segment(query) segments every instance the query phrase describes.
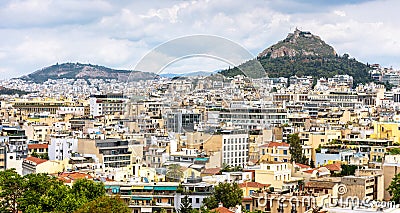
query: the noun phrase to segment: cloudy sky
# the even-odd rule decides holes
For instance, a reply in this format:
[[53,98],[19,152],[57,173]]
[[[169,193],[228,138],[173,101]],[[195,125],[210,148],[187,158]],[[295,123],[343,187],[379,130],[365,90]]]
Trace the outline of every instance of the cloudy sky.
[[[252,55],[256,55],[267,47],[285,38],[287,34],[297,28],[318,35],[329,44],[333,46],[339,54],[348,53],[362,62],[379,63],[388,67],[400,68],[400,21],[397,17],[400,1],[394,0],[359,1],[279,0],[265,0],[255,1],[241,0],[163,1],[137,1],[125,0],[117,1],[87,0],[34,0],[16,1],[0,1],[0,79],[17,77],[56,63],[75,62],[97,64],[114,68],[133,69],[145,55],[166,42],[179,38],[192,35],[212,35],[224,38],[248,50]],[[227,62],[205,57],[191,57],[176,61],[162,72],[211,71],[228,66]],[[181,51],[194,43],[187,42],[172,48],[168,52]]]

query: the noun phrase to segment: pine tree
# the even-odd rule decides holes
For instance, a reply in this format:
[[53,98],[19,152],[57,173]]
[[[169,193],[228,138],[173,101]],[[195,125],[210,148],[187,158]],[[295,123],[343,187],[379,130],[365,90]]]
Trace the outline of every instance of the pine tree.
[[289,151],[291,155],[291,162],[294,162],[304,164],[308,164],[308,159],[304,156],[303,151],[298,134],[290,134],[288,137],[288,142],[290,146],[289,149]]
[[178,212],[181,213],[191,213],[193,209],[191,203],[190,204],[189,199],[187,195],[185,195],[181,202],[180,208]]

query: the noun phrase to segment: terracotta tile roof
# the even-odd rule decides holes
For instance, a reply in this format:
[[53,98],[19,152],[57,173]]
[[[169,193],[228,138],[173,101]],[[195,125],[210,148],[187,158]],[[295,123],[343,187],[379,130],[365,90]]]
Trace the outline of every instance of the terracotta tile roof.
[[312,169],[304,171],[306,173],[312,174],[315,169]]
[[25,157],[24,161],[29,161],[35,163],[37,165],[38,165],[47,161],[48,161],[48,160],[35,157],[30,156],[26,158]]
[[234,213],[234,212],[225,207],[219,207],[217,208],[216,208],[212,210],[211,211],[211,212],[226,213]]
[[37,149],[41,148],[46,149],[48,148],[48,144],[28,144],[28,149]]
[[242,188],[246,187],[259,188],[268,187],[272,184],[264,184],[256,182],[246,182],[239,184],[239,187]]
[[66,183],[70,183],[75,180],[84,178],[89,179],[93,179],[93,177],[91,175],[83,173],[77,172],[63,172],[58,175],[58,179]]
[[283,142],[269,142],[269,143],[261,145],[260,147],[262,148],[269,147],[278,147],[280,146],[287,147],[291,146],[287,143]]
[[341,164],[339,163],[333,163],[335,164],[331,164],[324,166],[326,168],[330,171],[341,171]]
[[296,163],[296,165],[303,169],[308,168],[312,168],[310,166],[298,163]]
[[221,170],[221,168],[207,168],[209,169],[204,169],[202,173],[203,174],[209,174],[213,175],[218,174]]

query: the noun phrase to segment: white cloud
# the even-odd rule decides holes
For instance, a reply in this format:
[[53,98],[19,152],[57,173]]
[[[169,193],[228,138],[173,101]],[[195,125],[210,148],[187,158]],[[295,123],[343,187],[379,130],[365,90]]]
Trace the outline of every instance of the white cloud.
[[[226,0],[216,1],[159,1],[141,2],[121,1],[117,2],[104,0],[88,1],[77,1],[30,0],[2,2],[0,6],[0,62],[1,78],[15,77],[58,62],[88,62],[116,68],[131,69],[146,53],[159,44],[178,37],[196,34],[209,34],[224,37],[242,45],[256,55],[265,48],[285,38],[287,33],[298,27],[318,35],[342,54],[347,53],[365,62],[377,62],[389,66],[398,66],[400,53],[399,21],[395,18],[400,4],[397,0],[377,1],[353,1],[354,4],[313,1],[309,3],[293,0],[279,2],[273,1],[230,1]],[[185,66],[190,70],[201,70],[214,69],[215,65],[209,66],[204,59],[179,61],[179,70],[185,70]],[[186,46],[176,48],[188,48]]]

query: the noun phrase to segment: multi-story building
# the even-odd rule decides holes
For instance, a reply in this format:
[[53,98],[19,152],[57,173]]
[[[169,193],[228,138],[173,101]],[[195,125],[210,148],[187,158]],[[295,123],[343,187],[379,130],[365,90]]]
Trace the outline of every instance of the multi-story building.
[[271,107],[259,108],[252,107],[250,108],[243,107],[239,108],[225,108],[220,111],[219,116],[219,123],[232,123],[232,125],[236,126],[242,129],[251,130],[257,130],[255,129],[261,130],[265,128],[268,128],[272,126],[284,124],[290,122],[287,118],[287,113],[285,109],[281,108],[275,108]]
[[89,97],[90,111],[90,115],[95,116],[109,115],[113,115],[118,114],[122,116],[124,115],[126,116],[128,112],[128,105],[129,99],[125,97],[121,94],[109,94],[107,95],[94,95]]
[[193,132],[194,130],[201,121],[201,114],[199,113],[185,112],[178,111],[180,112],[173,112],[167,113],[165,120],[165,124],[166,128],[169,132],[181,133],[186,132]]
[[248,160],[249,141],[249,137],[247,133],[236,131],[223,131],[221,132],[222,136],[222,156],[221,154],[222,159],[221,160],[222,164],[228,165],[234,167],[238,166],[243,168],[246,164]]
[[27,136],[29,140],[39,141],[42,142],[46,141],[46,137],[47,135],[50,131],[50,126],[42,124],[34,124],[30,125],[24,125],[22,128],[24,129]]
[[18,173],[22,173],[22,160],[27,157],[28,153],[28,149],[27,142],[28,140],[26,134],[25,136],[25,131],[17,127],[8,127],[0,126],[1,133],[0,140],[0,153],[2,153],[0,156],[0,162],[5,162],[4,163],[4,169],[10,169],[15,168]]
[[28,146],[28,155],[33,155],[31,154],[35,153],[39,155],[48,155],[48,144],[42,143],[41,144],[37,143],[33,144],[29,143]]
[[332,163],[337,162],[343,162],[349,165],[351,157],[355,154],[355,150],[345,150],[330,148],[321,148],[320,151],[316,153],[316,158],[315,165],[317,166],[321,166]]
[[279,162],[289,162],[291,157],[291,156],[289,152],[289,144],[288,144],[284,142],[271,142],[260,146],[261,156],[260,160]]
[[[382,168],[384,176],[384,189],[387,189],[391,183],[393,178],[400,172],[400,155],[386,155],[383,160]],[[385,190],[384,193],[384,200],[386,200],[386,201],[390,200],[391,196],[387,190]]]
[[388,83],[396,86],[400,85],[400,76],[398,74],[392,73],[385,73],[382,77],[382,82]]
[[131,164],[131,151],[129,148],[129,142],[124,140],[114,139],[108,139],[104,140],[96,140],[96,147],[98,147],[99,153],[100,154],[102,154],[103,160],[102,158],[105,168],[113,167],[111,168],[114,168],[125,167]]
[[47,112],[51,114],[56,114],[58,110],[62,107],[74,106],[75,104],[73,101],[69,100],[44,99],[40,99],[36,98],[28,100],[24,99],[18,99],[16,100],[12,103],[14,108],[18,109],[27,113],[40,113]]
[[140,183],[130,182],[121,182],[113,181],[111,182],[105,182],[105,187],[108,194],[113,195],[119,195],[126,202],[133,213],[141,213],[160,212],[162,208],[168,213],[174,213],[178,202],[176,199],[180,199],[181,197],[177,195],[176,191],[177,191],[179,183],[171,182],[145,183],[139,182]]
[[286,190],[293,189],[297,186],[298,182],[302,180],[302,178],[292,177],[291,172],[291,164],[282,162],[263,162],[259,165],[253,166],[249,166],[244,169],[247,171],[254,171],[255,178],[255,182],[271,184],[271,187],[282,190]]
[[67,158],[70,158],[76,151],[77,153],[78,140],[71,137],[67,134],[54,134],[50,135],[50,142],[48,146],[48,155],[50,160],[63,160]]
[[347,189],[344,194],[341,195],[345,198],[350,197],[356,197],[360,199],[358,200],[366,200],[364,199],[374,200],[374,194],[377,193],[373,190],[377,187],[375,187],[375,178],[371,176],[358,176],[360,177],[352,176],[346,176],[342,177],[341,183],[345,185]]

